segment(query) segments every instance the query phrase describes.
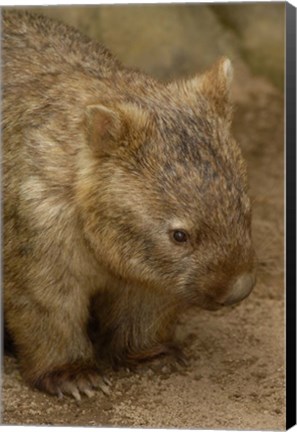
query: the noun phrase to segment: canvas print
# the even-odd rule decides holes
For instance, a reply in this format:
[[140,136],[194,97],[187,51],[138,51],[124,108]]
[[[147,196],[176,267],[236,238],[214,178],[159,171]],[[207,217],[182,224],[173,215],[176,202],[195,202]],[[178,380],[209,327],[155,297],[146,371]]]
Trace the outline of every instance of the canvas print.
[[2,103],[3,205],[3,300],[5,345],[2,391],[2,424],[212,429],[285,429],[284,215],[284,59],[285,3],[183,4],[14,7],[2,9]]

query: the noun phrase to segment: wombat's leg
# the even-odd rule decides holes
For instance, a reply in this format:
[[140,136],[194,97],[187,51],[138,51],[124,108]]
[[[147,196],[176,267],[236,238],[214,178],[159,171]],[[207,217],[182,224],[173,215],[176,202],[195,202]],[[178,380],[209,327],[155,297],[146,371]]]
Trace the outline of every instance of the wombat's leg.
[[[21,370],[25,380],[31,385],[49,393],[58,395],[69,394],[73,395],[76,399],[80,399],[80,392],[90,396],[94,388],[101,388],[103,392],[107,393],[108,389],[104,380],[100,375],[95,365],[92,345],[87,335],[86,325],[88,310],[87,298],[79,297],[77,290],[67,294],[56,291],[49,293],[49,289],[42,292],[42,297],[35,292],[35,299],[33,293],[19,292],[12,306],[7,309],[6,318],[8,329],[13,338],[20,363]],[[51,302],[49,302],[46,296],[51,296]]]

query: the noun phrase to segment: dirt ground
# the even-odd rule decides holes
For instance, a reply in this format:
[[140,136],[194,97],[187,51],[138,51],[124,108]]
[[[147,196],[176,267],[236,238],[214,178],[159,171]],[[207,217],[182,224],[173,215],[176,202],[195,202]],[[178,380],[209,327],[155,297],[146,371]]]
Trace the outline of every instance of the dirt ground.
[[258,282],[252,294],[242,304],[216,312],[197,310],[182,317],[179,327],[179,336],[188,359],[188,366],[171,367],[168,359],[156,360],[151,363],[140,366],[135,370],[106,371],[111,381],[111,396],[106,396],[99,392],[91,399],[85,398],[79,403],[69,398],[58,399],[28,388],[21,379],[15,357],[4,356],[4,365],[2,399],[2,423],[11,424],[149,427],[156,428],[261,429],[285,429],[284,344],[283,226],[283,96],[263,80],[256,79],[246,83],[251,89],[243,94],[238,88],[234,93],[236,104],[234,119],[234,132],[248,161],[251,193],[254,204],[254,238],[259,261]]

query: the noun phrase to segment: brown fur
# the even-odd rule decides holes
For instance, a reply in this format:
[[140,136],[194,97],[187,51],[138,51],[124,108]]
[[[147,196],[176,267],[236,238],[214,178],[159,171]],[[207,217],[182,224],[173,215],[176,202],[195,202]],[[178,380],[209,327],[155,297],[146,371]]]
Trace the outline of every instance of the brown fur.
[[[163,84],[142,73],[125,68],[97,43],[91,41],[73,29],[43,17],[12,11],[3,11],[3,53],[4,233],[4,293],[5,323],[16,347],[23,375],[27,382],[51,393],[73,393],[73,383],[81,392],[93,385],[84,378],[93,374],[95,365],[94,348],[88,333],[90,311],[96,323],[98,352],[106,353],[114,360],[149,358],[171,348],[177,315],[193,305],[214,309],[224,303],[237,277],[254,272],[254,254],[251,241],[251,209],[247,191],[246,167],[238,147],[230,135],[231,109],[229,98],[231,66],[224,58],[205,74],[186,81]],[[171,236],[174,229],[185,229],[190,235],[186,243],[176,244]],[[81,377],[76,381],[73,370]]]

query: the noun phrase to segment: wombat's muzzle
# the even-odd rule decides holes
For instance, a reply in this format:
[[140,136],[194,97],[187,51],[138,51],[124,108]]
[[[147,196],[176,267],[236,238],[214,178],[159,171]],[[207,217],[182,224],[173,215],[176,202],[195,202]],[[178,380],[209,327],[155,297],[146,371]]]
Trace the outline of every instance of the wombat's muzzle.
[[254,273],[245,273],[237,278],[230,290],[226,298],[221,304],[224,305],[231,305],[235,303],[239,302],[248,296],[252,290],[256,282],[256,277]]

